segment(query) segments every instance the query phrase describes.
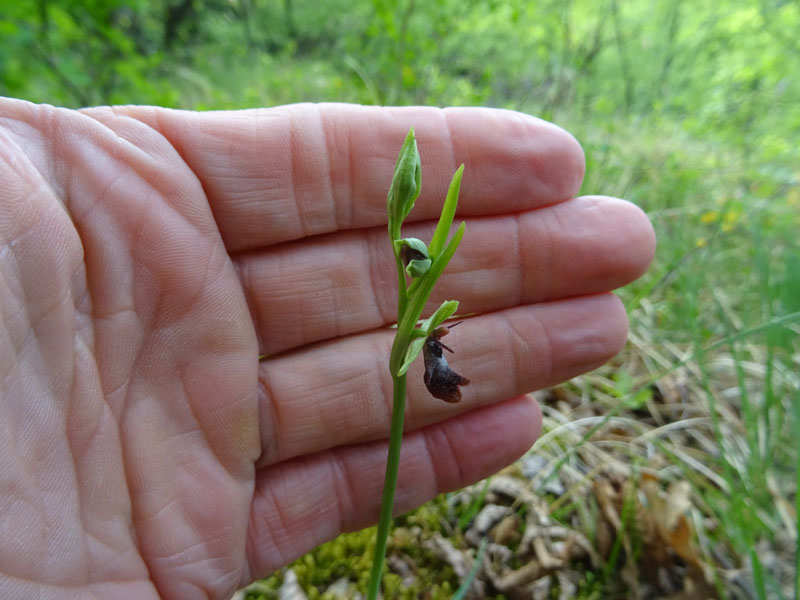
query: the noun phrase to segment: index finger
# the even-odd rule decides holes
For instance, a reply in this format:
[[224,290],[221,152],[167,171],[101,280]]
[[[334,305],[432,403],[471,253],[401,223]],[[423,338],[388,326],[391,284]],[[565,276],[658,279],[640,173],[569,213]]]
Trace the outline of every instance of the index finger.
[[232,253],[323,233],[385,224],[385,203],[397,153],[409,128],[414,126],[422,162],[422,193],[408,221],[437,218],[453,172],[462,162],[466,166],[458,213],[473,216],[512,213],[568,200],[578,192],[585,167],[580,146],[568,133],[546,122],[518,112],[483,108],[391,108],[336,104],[299,104],[275,108],[201,113],[137,106],[85,109],[86,113],[113,126],[114,115],[143,121],[166,137],[201,181],[225,244]]

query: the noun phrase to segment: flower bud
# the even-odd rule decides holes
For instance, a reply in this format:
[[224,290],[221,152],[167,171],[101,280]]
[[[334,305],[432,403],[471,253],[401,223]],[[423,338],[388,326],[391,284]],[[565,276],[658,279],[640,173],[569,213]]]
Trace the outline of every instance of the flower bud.
[[416,199],[420,193],[421,181],[421,164],[413,129],[409,133],[398,156],[390,189],[387,198],[387,206],[388,214],[399,231],[399,226],[412,210]]
[[430,267],[432,262],[428,254],[427,246],[420,240],[416,238],[405,238],[398,241],[400,257],[404,265],[409,276],[413,277],[420,277],[426,273]]

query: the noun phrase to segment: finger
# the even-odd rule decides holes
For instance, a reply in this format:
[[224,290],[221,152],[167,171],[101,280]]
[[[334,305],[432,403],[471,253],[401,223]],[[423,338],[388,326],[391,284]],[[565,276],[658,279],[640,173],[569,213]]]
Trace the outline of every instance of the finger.
[[[365,527],[377,521],[385,468],[387,445],[386,441],[339,448],[292,460],[259,472],[252,507],[247,549],[249,571],[246,576],[253,579],[272,572],[306,552],[341,533]],[[522,397],[467,414],[404,436],[394,513],[399,514],[419,505],[443,492],[459,488],[484,478],[510,463],[528,450],[539,434],[541,426],[541,412],[533,399]]]
[[398,151],[409,129],[414,126],[423,165],[423,191],[411,220],[430,219],[437,215],[453,172],[462,162],[466,166],[459,209],[462,215],[504,214],[552,204],[574,197],[581,183],[585,162],[579,145],[570,135],[549,123],[512,111],[478,108],[390,108],[335,104],[301,104],[261,110],[199,113],[144,107],[91,108],[83,111],[113,128],[122,126],[113,114],[146,122],[169,140],[201,181],[229,251],[239,251],[338,230],[376,226],[386,222],[386,197]]
[[[515,215],[468,220],[465,237],[432,296],[426,315],[445,299],[459,299],[459,313],[479,313],[531,303],[604,292],[624,285],[642,275],[651,261],[655,245],[653,230],[645,214],[632,204],[611,198],[586,197]],[[260,341],[261,353],[269,355],[318,341],[381,327],[396,321],[396,279],[394,259],[384,227],[313,238],[301,244],[284,244],[265,251],[239,255],[236,262]],[[434,224],[406,227],[405,235],[429,239]]]
[[[598,366],[616,354],[624,343],[627,331],[627,319],[621,303],[611,293],[530,306],[514,308],[469,319],[449,334],[446,344],[455,351],[447,357],[452,369],[472,381],[461,390],[463,398],[459,404],[448,404],[431,397],[424,387],[421,360],[414,364],[408,374],[407,430],[412,430],[479,407],[489,405],[569,378]],[[322,343],[262,362],[259,371],[262,456],[258,464],[262,466],[337,446],[383,438],[388,435],[391,411],[392,383],[387,364],[393,333],[390,329]]]

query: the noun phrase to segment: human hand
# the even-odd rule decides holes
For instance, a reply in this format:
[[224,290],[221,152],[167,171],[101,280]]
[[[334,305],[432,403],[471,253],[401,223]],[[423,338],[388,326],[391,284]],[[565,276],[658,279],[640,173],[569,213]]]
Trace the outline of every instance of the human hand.
[[300,105],[264,110],[202,114],[143,107],[96,108],[72,111],[0,99],[0,369],[0,597],[221,598],[338,534],[375,523],[380,503],[392,398],[388,362],[396,287],[393,258],[385,233],[385,199],[397,152],[409,127],[415,127],[422,160],[422,193],[403,233],[429,238],[454,168],[466,163],[458,214],[467,221],[466,236],[431,300],[458,298],[463,313],[477,313],[453,333],[454,368],[471,379],[460,404],[445,404],[426,394],[419,364],[410,369],[406,429],[396,503],[398,512],[489,475],[525,452],[539,433],[541,417],[535,402],[519,394],[566,379],[603,363],[620,349],[626,337],[626,318],[620,302],[608,292],[642,274],[652,257],[655,239],[646,217],[630,204],[604,197],[575,198],[583,174],[583,156],[577,143],[561,130],[521,114],[485,109],[391,109],[336,105]]

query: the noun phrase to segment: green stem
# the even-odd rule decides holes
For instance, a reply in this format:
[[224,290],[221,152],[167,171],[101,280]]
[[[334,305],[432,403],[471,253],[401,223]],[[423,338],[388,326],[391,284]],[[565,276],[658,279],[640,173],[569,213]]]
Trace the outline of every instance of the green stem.
[[405,313],[408,300],[405,271],[401,257],[397,253],[395,256],[398,275],[398,288],[399,292],[398,297],[398,327],[400,320],[400,316]]
[[391,526],[393,506],[399,466],[406,398],[406,375],[398,376],[393,375],[393,404],[390,437],[383,493],[377,532],[377,536],[368,589],[368,600],[376,600],[380,587],[389,531]]
[[[398,277],[398,326],[390,357],[389,365],[393,381],[393,398],[390,436],[384,485],[376,538],[376,542],[368,587],[368,600],[376,600],[380,589],[388,537],[392,522],[392,514],[399,466],[406,401],[406,375],[398,376],[397,372],[402,361],[411,338],[410,331],[401,329],[401,321],[406,311],[408,300],[405,270],[399,253],[395,252]],[[389,232],[391,239],[399,239],[400,231],[394,231],[390,222]]]

